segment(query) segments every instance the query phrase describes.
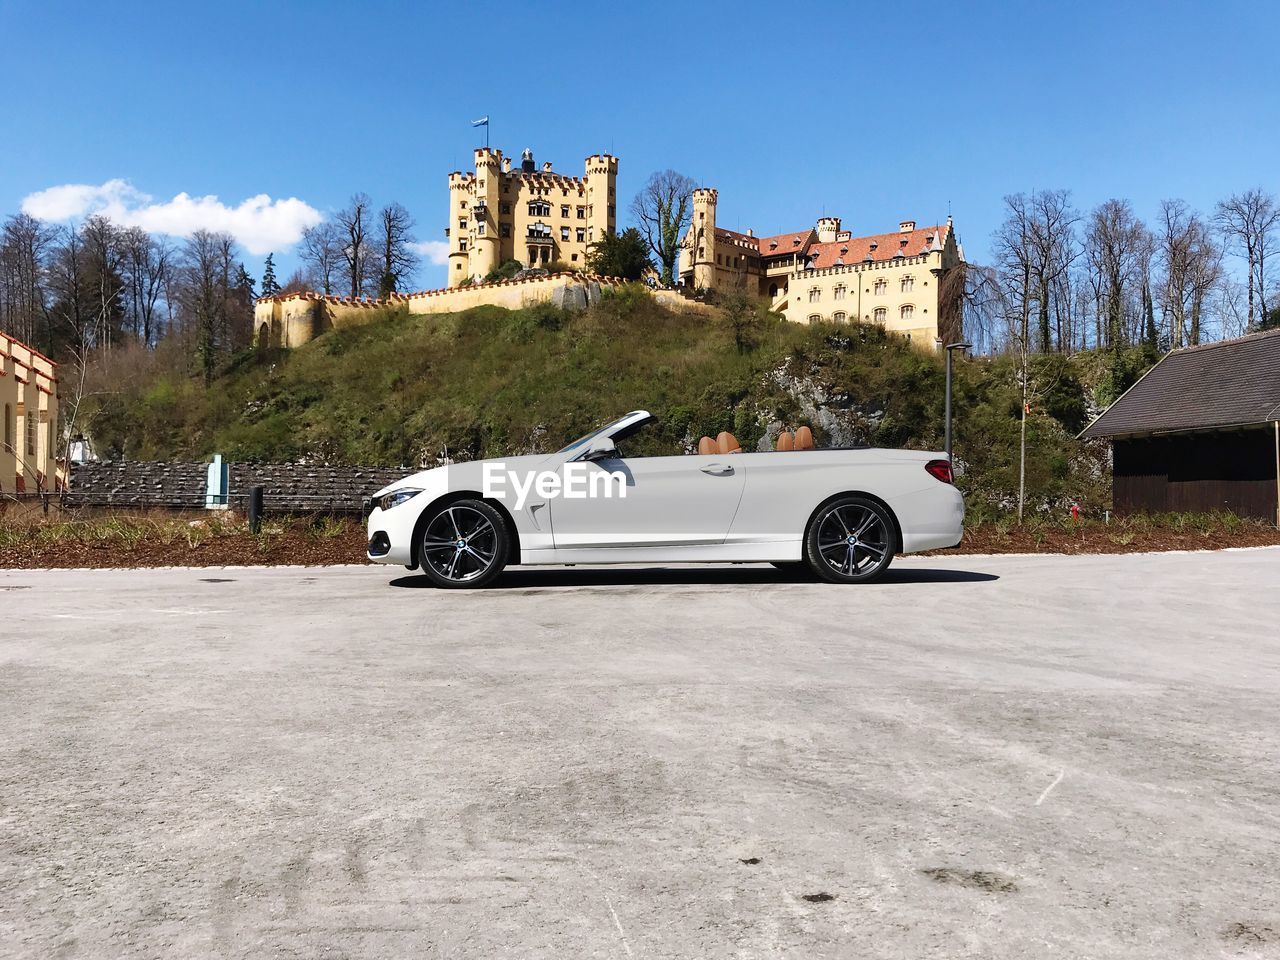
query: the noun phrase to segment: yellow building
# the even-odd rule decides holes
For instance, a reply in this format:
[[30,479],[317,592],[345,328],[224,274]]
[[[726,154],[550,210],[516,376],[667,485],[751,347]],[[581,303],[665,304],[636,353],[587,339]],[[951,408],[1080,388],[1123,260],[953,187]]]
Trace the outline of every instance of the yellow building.
[[940,337],[951,340],[961,338],[961,290],[963,258],[950,217],[945,224],[921,227],[909,219],[901,222],[896,232],[856,237],[842,228],[839,217],[822,217],[813,228],[774,236],[757,237],[751,230],[741,233],[716,227],[717,190],[703,187],[694,192],[692,222],[682,243],[679,275],[682,286],[702,291],[746,290],[768,300],[773,308],[794,322],[872,322],[931,349]]
[[57,423],[58,413],[56,364],[24,344],[0,332],[0,459],[0,493],[30,493],[54,490],[57,484]]
[[556,173],[548,161],[538,168],[530,150],[525,150],[518,170],[500,150],[485,148],[475,149],[475,172],[454,172],[449,175],[450,211],[446,235],[449,239],[448,286],[455,287],[468,280],[481,280],[505,262],[514,260],[533,268],[561,262],[571,269],[584,269],[589,245],[616,229],[616,194],[617,158],[606,154],[587,157],[583,178]]

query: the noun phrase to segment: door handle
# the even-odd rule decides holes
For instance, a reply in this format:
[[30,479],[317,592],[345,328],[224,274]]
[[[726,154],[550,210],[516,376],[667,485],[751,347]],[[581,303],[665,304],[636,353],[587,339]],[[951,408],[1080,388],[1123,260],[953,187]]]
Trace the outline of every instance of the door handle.
[[713,463],[700,468],[701,472],[717,476],[733,474],[733,467],[726,464]]

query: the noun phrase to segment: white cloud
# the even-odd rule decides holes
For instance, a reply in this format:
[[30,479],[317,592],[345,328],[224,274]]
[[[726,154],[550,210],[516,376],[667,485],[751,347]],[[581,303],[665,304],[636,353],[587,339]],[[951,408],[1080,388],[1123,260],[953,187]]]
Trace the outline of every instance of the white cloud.
[[185,238],[200,229],[229,233],[253,255],[285,250],[300,240],[303,230],[324,220],[319,211],[297,198],[272,200],[266,193],[251,197],[234,207],[224,204],[215,196],[193,197],[183,191],[168,201],[157,202],[122,179],[112,179],[100,185],[70,184],[52,187],[26,196],[21,206],[23,212],[43,220],[62,221],[100,214],[123,226],[138,226],[150,231]]
[[434,265],[448,265],[449,243],[442,241],[422,241],[411,245],[414,250]]

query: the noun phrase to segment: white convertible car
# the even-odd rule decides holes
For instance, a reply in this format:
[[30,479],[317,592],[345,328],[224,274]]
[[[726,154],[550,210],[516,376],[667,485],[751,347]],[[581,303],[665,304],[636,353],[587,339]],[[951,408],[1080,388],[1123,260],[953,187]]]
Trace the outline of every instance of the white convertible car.
[[626,442],[655,417],[637,410],[577,440],[556,453],[463,463],[421,471],[381,490],[370,500],[368,555],[374,561],[420,569],[440,587],[479,587],[491,583],[507,564],[597,564],[651,562],[770,562],[780,567],[807,565],[817,576],[835,583],[865,582],[883,574],[895,554],[954,546],[961,541],[964,503],[952,480],[950,463],[937,453],[871,448],[815,450],[809,428],[781,434],[774,452],[744,453],[729,433],[702,439],[696,456],[628,456]]

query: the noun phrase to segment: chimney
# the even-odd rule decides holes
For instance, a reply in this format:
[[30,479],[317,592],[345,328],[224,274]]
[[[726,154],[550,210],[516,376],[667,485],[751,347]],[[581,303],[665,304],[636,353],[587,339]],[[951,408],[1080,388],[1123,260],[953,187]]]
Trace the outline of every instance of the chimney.
[[753,230],[749,227],[745,232],[747,237],[754,237]]
[[504,157],[502,163],[502,173],[510,173],[512,162],[510,157]]
[[542,172],[552,172],[552,163],[549,161],[545,161],[542,166]]
[[525,173],[531,173],[535,172],[536,168],[531,149],[527,148],[522,152],[522,163],[521,170]]
[[900,232],[905,233],[914,231],[916,224],[914,220],[904,220],[900,222]]

